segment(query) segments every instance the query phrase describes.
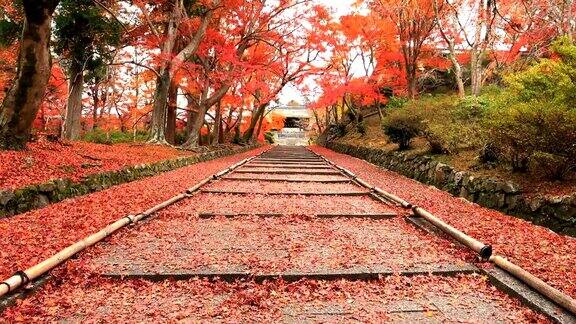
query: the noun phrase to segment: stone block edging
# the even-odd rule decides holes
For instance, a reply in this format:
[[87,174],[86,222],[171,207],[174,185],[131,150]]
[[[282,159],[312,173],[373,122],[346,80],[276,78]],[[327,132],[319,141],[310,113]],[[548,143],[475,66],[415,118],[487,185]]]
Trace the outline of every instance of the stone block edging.
[[353,156],[416,180],[423,183],[432,185],[456,196],[461,197],[485,207],[498,210],[510,215],[516,216],[549,228],[559,233],[576,237],[576,193],[567,196],[551,197],[527,197],[523,195],[521,186],[511,181],[505,181],[484,177],[477,177],[466,171],[459,171],[448,165],[437,161],[428,156],[413,156],[400,152],[357,146],[334,142],[328,142],[326,147],[337,152]]
[[103,190],[113,186],[134,181],[201,162],[207,161],[248,151],[257,148],[261,144],[254,144],[235,148],[227,148],[199,154],[194,156],[187,156],[145,164],[139,164],[117,170],[87,175],[81,181],[74,181],[68,178],[54,179],[43,183],[31,185],[16,189],[0,190],[0,218],[8,217],[43,207],[70,198]]

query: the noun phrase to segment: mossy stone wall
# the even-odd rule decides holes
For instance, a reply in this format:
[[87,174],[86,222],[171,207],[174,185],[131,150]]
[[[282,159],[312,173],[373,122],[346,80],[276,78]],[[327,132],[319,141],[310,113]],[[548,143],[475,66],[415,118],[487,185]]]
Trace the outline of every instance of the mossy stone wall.
[[0,217],[8,217],[45,206],[70,198],[102,190],[117,185],[141,179],[197,163],[244,152],[251,150],[259,146],[259,144],[249,145],[249,146],[233,148],[226,148],[196,155],[161,161],[148,164],[140,164],[118,170],[88,175],[80,181],[74,181],[70,179],[55,179],[39,184],[28,186],[14,190],[0,190]]
[[576,194],[558,197],[527,197],[522,194],[522,188],[514,182],[497,180],[490,178],[476,177],[468,172],[456,170],[450,166],[439,162],[428,156],[415,156],[396,151],[392,152],[384,150],[351,145],[334,142],[330,142],[325,146],[335,151],[350,155],[367,161],[423,183],[432,185],[440,189],[485,207],[495,209],[530,221],[536,224],[544,226],[562,234],[576,236]]

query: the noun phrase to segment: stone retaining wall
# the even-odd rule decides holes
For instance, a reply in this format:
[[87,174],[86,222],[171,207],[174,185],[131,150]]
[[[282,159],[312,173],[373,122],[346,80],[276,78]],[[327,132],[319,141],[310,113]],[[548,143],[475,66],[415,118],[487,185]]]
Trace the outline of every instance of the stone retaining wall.
[[523,218],[539,225],[545,226],[559,233],[576,236],[576,192],[569,196],[555,197],[525,197],[520,186],[510,181],[502,181],[489,178],[477,177],[466,171],[459,171],[448,165],[439,162],[427,156],[411,156],[401,152],[392,152],[364,147],[359,147],[330,141],[326,146],[334,151],[357,157],[423,183],[429,184],[480,205],[486,207],[499,210],[505,213]]
[[248,151],[256,148],[260,144],[249,145],[249,146],[234,148],[227,148],[199,154],[194,156],[188,156],[146,164],[137,165],[114,171],[93,174],[85,177],[80,181],[73,181],[69,179],[55,179],[39,184],[28,186],[14,190],[0,190],[0,218],[14,215],[35,209],[44,207],[49,204],[61,201],[65,199],[83,195],[102,190],[117,185],[156,175],[160,173],[190,165]]

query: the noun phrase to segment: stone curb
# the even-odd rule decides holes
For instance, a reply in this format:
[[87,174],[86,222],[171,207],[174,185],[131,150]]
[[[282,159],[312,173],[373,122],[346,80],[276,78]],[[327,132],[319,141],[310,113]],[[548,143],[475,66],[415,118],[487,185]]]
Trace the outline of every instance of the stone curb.
[[196,155],[183,157],[146,164],[135,165],[118,170],[110,171],[88,175],[78,182],[67,178],[50,180],[46,182],[12,190],[0,190],[0,218],[9,217],[32,210],[42,208],[50,204],[70,198],[84,195],[109,188],[113,186],[134,181],[201,162],[207,161],[248,151],[257,148],[261,144],[255,144],[236,148],[226,148]]

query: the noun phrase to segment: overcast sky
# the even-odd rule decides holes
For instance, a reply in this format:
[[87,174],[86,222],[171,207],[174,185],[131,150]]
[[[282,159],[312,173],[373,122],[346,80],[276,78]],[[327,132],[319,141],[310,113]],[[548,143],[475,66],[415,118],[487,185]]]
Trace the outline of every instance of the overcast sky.
[[314,1],[335,9],[336,11],[337,16],[340,16],[349,13],[350,6],[354,3],[354,0],[316,0]]

